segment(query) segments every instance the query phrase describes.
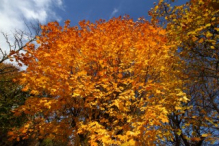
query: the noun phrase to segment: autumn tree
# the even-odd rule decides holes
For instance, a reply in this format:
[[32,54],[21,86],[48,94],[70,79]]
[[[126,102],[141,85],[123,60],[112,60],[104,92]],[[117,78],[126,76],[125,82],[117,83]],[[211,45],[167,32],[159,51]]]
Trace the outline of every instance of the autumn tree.
[[159,2],[150,13],[152,17],[152,22],[157,25],[159,23],[166,28],[169,43],[178,46],[179,56],[186,62],[185,74],[189,76],[190,83],[186,84],[187,88],[186,92],[188,97],[190,97],[190,102],[184,105],[185,112],[181,113],[174,113],[170,116],[171,126],[175,135],[175,145],[199,145],[213,143],[213,144],[218,141],[219,123],[218,82],[218,67],[219,47],[218,43],[219,35],[219,1],[215,0],[191,0],[183,5],[172,7],[170,2],[161,0]]
[[20,80],[20,84],[24,86],[23,91],[29,91],[32,96],[27,100],[25,104],[14,111],[16,116],[25,113],[31,117],[23,126],[10,132],[11,139],[17,139],[33,137],[40,139],[45,138],[54,139],[62,141],[69,141],[69,145],[154,145],[158,143],[162,140],[172,140],[173,134],[168,130],[171,128],[168,124],[168,115],[181,108],[182,103],[186,103],[188,99],[183,91],[184,79],[187,76],[182,74],[183,62],[174,54],[177,48],[173,45],[167,45],[166,31],[158,27],[155,27],[142,18],[135,22],[127,16],[123,18],[114,18],[108,21],[101,20],[94,23],[87,21],[81,21],[78,27],[69,27],[69,21],[66,21],[65,26],[61,27],[57,22],[52,22],[42,27],[42,35],[37,38],[38,48],[31,44],[27,44],[25,56],[21,59],[28,68],[24,71]]
[[19,105],[23,105],[25,100],[28,95],[24,92],[21,91],[22,88],[23,87],[13,81],[14,79],[19,77],[19,69],[11,64],[1,63],[0,66],[0,145],[11,145],[18,142],[15,141],[11,142],[8,141],[9,136],[8,138],[7,134],[9,130],[10,131],[12,127],[17,127],[21,126],[24,121],[26,120],[25,116],[15,117],[13,114],[12,110],[19,106]]

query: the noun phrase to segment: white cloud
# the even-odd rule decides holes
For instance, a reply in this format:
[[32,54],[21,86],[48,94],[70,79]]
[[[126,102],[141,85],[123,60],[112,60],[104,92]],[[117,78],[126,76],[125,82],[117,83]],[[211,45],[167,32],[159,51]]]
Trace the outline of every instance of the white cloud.
[[45,9],[38,11],[40,12],[37,12],[33,10],[31,10],[27,8],[22,8],[21,11],[23,12],[25,19],[29,20],[34,19],[39,20],[41,22],[46,22],[48,16],[46,10],[43,10]]
[[53,8],[57,7],[61,9],[63,9],[63,4],[62,0],[19,0],[21,1],[15,0],[1,0],[0,13],[1,20],[0,23],[0,30],[5,32],[9,31],[13,31],[15,28],[18,29],[25,29],[25,27],[24,20],[29,21],[39,20],[42,23],[46,23],[47,21],[54,20],[60,20],[60,18],[55,12]]
[[59,6],[59,7],[64,9],[63,5],[63,1],[61,0],[56,0],[57,2],[57,6]]
[[[27,28],[25,23],[31,22],[35,23],[34,22],[38,21],[43,24],[47,23],[49,21],[53,21],[55,20],[60,21],[61,19],[55,11],[55,8],[58,8],[64,10],[63,1],[64,0],[0,0],[1,1],[0,8],[0,19],[1,17],[0,24],[0,32],[3,32],[8,34],[11,35],[16,31],[14,30],[20,30],[27,31]],[[8,47],[3,36],[0,33],[0,48],[7,51],[7,47]],[[11,38],[10,41],[12,41]]]
[[111,14],[109,18],[109,19],[113,17],[117,12],[118,14],[119,9],[115,8],[114,9]]

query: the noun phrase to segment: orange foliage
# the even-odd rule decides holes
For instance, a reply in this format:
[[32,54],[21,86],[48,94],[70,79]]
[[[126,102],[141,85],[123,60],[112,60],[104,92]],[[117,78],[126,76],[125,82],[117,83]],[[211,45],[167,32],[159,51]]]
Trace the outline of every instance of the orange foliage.
[[99,144],[134,145],[142,144],[145,145],[152,145],[161,138],[171,139],[171,134],[164,125],[168,120],[167,114],[179,109],[182,103],[188,100],[182,91],[181,68],[178,57],[174,56],[175,49],[167,45],[167,41],[164,30],[153,26],[142,18],[135,22],[127,17],[119,18],[114,18],[106,22],[102,20],[92,23],[85,21],[80,22],[80,27],[70,27],[68,20],[63,28],[56,22],[49,23],[48,25],[42,27],[43,31],[38,40],[39,47],[35,48],[31,44],[26,48],[27,52],[23,61],[28,67],[20,81],[21,84],[25,86],[23,90],[27,91],[29,90],[33,97],[29,98],[24,105],[15,111],[16,114],[23,112],[32,116],[32,120],[18,131],[15,131],[14,137],[27,135],[27,134],[41,138],[71,139],[71,144],[75,144],[78,138],[82,143],[82,138],[77,135],[82,135],[88,139],[90,144],[95,145]]

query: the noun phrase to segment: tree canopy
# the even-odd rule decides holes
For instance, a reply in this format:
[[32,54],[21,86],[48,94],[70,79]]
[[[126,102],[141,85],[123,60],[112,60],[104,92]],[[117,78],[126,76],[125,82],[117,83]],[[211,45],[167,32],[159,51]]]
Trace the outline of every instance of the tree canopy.
[[27,136],[47,137],[52,139],[57,138],[61,140],[70,139],[72,144],[75,144],[78,139],[81,143],[86,138],[91,145],[104,144],[113,144],[120,145],[125,143],[147,145],[153,145],[161,139],[172,139],[172,134],[168,130],[169,127],[165,126],[168,121],[168,114],[181,109],[181,103],[186,102],[188,100],[183,90],[183,75],[181,71],[183,65],[180,60],[174,53],[175,47],[168,45],[165,31],[161,28],[152,26],[150,23],[143,19],[135,22],[131,19],[127,17],[121,18],[114,18],[107,22],[101,20],[95,23],[91,23],[87,21],[80,22],[80,27],[69,27],[69,22],[68,20],[63,28],[54,22],[42,27],[42,35],[37,40],[39,47],[35,48],[32,43],[24,49],[28,51],[24,57],[23,62],[28,66],[27,70],[23,72],[20,82],[24,86],[23,91],[29,91],[32,95],[25,104],[17,109],[15,113],[17,116],[23,112],[31,116],[30,120],[21,128],[10,134],[14,137]]

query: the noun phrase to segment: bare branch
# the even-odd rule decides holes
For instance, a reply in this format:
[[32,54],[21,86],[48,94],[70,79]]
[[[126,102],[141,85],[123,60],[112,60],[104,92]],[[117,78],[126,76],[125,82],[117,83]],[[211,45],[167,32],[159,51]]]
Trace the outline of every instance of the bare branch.
[[[9,49],[8,53],[4,47],[4,52],[2,47],[1,49],[0,47],[0,54],[1,58],[0,59],[0,63],[2,63],[6,60],[12,57],[13,57],[14,53],[18,53],[26,47],[27,45],[28,44],[35,41],[36,40],[36,36],[39,36],[41,31],[40,24],[38,20],[37,23],[38,24],[35,24],[31,22],[29,25],[25,22],[26,27],[29,32],[26,32],[22,30],[15,30],[14,34],[13,35],[13,44],[12,42],[9,38],[9,35],[3,32],[2,33],[2,34],[5,39],[6,43],[9,48]],[[12,51],[14,52],[13,54],[11,53]]]

